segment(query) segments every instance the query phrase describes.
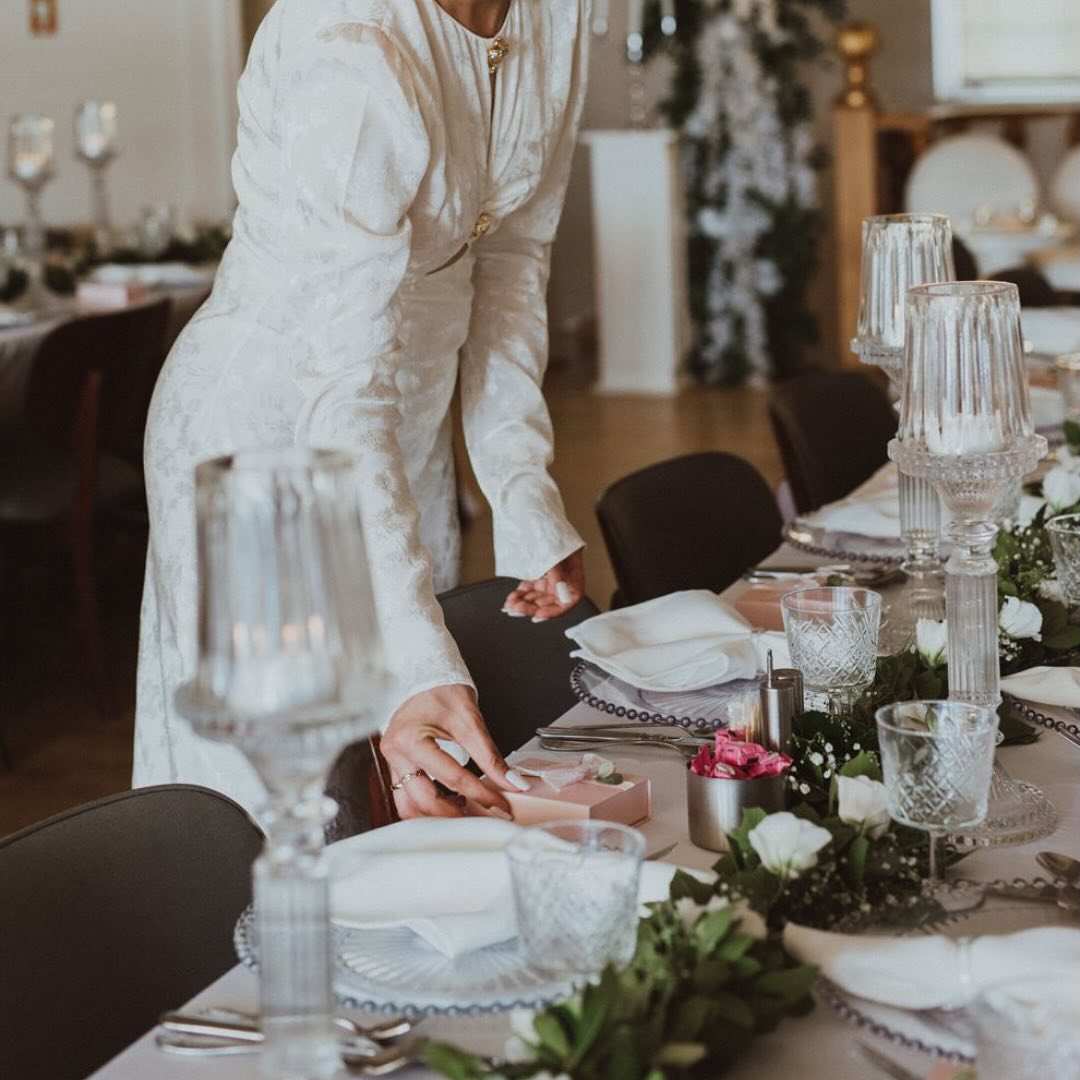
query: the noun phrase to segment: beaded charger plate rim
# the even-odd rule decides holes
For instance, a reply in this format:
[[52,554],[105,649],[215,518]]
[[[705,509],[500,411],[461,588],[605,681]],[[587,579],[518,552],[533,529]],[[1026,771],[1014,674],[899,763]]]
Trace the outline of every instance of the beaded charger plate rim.
[[809,521],[805,517],[799,516],[784,524],[782,534],[784,541],[793,547],[809,554],[853,562],[869,562],[898,565],[905,561],[907,555],[900,537],[873,537],[861,534],[832,530]]
[[570,673],[571,689],[578,700],[598,711],[620,720],[634,721],[647,725],[713,731],[728,728],[730,721],[727,715],[720,717],[703,714],[702,710],[710,706],[714,710],[736,708],[742,700],[759,701],[761,678],[735,680],[694,691],[666,692],[640,690],[586,660],[579,660]]
[[[404,927],[363,930],[331,923],[334,994],[339,1006],[370,1014],[403,1015],[414,1020],[435,1016],[480,1016],[520,1009],[535,1010],[569,997],[573,987],[568,981],[549,978],[527,965],[516,939],[472,951],[455,958],[445,957],[421,943],[420,937]],[[241,963],[251,971],[258,972],[258,949],[254,905],[249,905],[239,917],[234,932],[234,948]],[[430,983],[444,982],[444,990],[422,989],[424,978]],[[395,979],[380,978],[380,973],[392,968],[398,973]],[[416,984],[401,985],[412,977]],[[380,951],[393,961],[380,959]]]
[[[822,975],[814,986],[815,996],[847,1022],[890,1043],[937,1059],[960,1064],[972,1064],[975,1058],[973,1035],[964,1022],[961,1008],[939,1008],[928,1010],[907,1010],[877,1003],[848,992]],[[970,928],[971,924],[986,921],[991,924],[984,929],[952,936],[965,937],[1005,933],[1041,927],[1070,927],[1076,924],[1059,909],[1045,901],[1011,901],[950,914],[935,922],[894,934],[898,937],[939,933],[944,929]],[[975,882],[960,880],[949,884],[959,892],[969,894],[973,887],[985,888],[996,885],[1031,887],[1048,884],[1045,878],[1025,879],[1017,878],[998,882]],[[856,931],[873,932],[874,926],[864,923],[851,928]]]

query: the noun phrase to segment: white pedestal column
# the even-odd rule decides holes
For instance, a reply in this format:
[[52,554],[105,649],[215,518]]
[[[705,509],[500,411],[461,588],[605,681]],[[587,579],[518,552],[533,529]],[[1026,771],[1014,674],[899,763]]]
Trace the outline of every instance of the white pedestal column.
[[684,359],[692,336],[687,301],[686,243],[682,177],[676,135],[668,130],[615,130],[587,132],[581,137],[590,150],[599,341],[599,377],[596,389],[602,393],[676,394],[684,382]]

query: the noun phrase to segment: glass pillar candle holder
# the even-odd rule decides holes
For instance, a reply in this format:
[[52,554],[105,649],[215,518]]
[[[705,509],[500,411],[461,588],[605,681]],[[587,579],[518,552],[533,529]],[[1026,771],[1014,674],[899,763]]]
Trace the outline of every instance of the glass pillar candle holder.
[[836,587],[800,589],[781,598],[781,608],[792,665],[802,673],[806,708],[842,712],[857,700],[873,682],[876,667],[881,611],[881,595],[866,589]]
[[[951,225],[947,216],[930,214],[892,214],[864,218],[862,228],[861,294],[857,330],[850,346],[862,362],[880,367],[888,375],[894,400],[902,394],[905,329],[905,292],[912,285],[949,281],[955,278]],[[903,566],[909,585],[897,595],[888,612],[890,634],[899,646],[911,642],[919,618],[938,620],[944,617],[944,586],[940,554],[941,510],[939,495],[926,478],[902,474],[899,486],[900,525],[906,556]]]
[[74,118],[74,130],[76,151],[79,157],[91,170],[93,189],[93,219],[96,242],[99,254],[107,254],[112,246],[112,231],[106,183],[106,170],[118,153],[117,139],[118,135],[117,109],[115,103],[87,100],[77,107]]
[[898,433],[888,451],[904,473],[930,480],[951,512],[954,550],[946,568],[950,698],[993,707],[999,703],[997,568],[992,551],[997,528],[993,521],[994,509],[1014,481],[1031,471],[1048,450],[1046,440],[1034,432],[1020,334],[1018,290],[1014,284],[996,282],[951,282],[912,287],[907,294],[904,384]]
[[31,310],[51,306],[52,298],[44,284],[44,261],[47,243],[46,230],[41,208],[41,193],[54,175],[54,121],[47,116],[23,114],[12,117],[8,131],[7,164],[9,178],[24,189],[26,197],[26,218],[23,228],[22,251],[26,261],[29,278],[28,286],[19,301],[19,306]]
[[263,818],[268,840],[253,870],[259,950],[262,1027],[265,1034],[260,1063],[263,1076],[318,1078],[338,1075],[341,1065],[333,1023],[327,868],[323,853],[323,827],[332,804],[322,796],[326,773],[343,746],[377,730],[389,687],[363,540],[355,463],[346,455],[327,451],[250,452],[201,464],[196,471],[198,583],[198,638],[195,677],[178,692],[177,707],[202,737],[235,745],[254,766],[270,794]]
[[1071,353],[1056,357],[1055,364],[1057,376],[1057,386],[1063,397],[1066,419],[1080,424],[1080,353]]
[[1055,566],[1056,576],[1064,602],[1070,607],[1080,606],[1080,514],[1058,515],[1048,521],[1046,526],[1050,539]]

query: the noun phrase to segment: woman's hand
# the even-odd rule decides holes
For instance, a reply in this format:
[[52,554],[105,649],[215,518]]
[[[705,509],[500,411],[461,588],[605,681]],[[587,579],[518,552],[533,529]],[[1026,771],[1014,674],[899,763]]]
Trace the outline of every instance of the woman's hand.
[[506,614],[517,617],[530,616],[535,623],[565,614],[582,599],[585,591],[583,549],[579,549],[538,579],[522,582],[506,599],[503,610]]
[[380,741],[380,749],[390,767],[394,801],[401,819],[435,816],[456,817],[464,815],[461,807],[438,793],[434,780],[456,793],[480,805],[507,814],[510,808],[501,795],[464,768],[436,744],[435,739],[453,740],[464,748],[488,778],[505,790],[528,790],[528,782],[508,767],[491,739],[470,689],[463,685],[444,685],[414,695],[397,709]]

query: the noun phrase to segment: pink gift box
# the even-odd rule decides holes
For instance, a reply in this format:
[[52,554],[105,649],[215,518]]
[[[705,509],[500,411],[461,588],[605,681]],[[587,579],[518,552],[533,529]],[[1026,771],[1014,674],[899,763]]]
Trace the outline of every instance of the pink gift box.
[[[651,783],[647,777],[623,773],[623,783],[611,784],[595,780],[582,780],[556,790],[537,777],[527,777],[531,785],[529,792],[500,791],[509,804],[514,821],[523,826],[568,819],[593,819],[635,826],[651,816]],[[527,759],[513,763],[513,767],[538,770],[567,765],[566,760]]]
[[762,630],[783,631],[784,627],[780,603],[783,596],[790,592],[816,584],[815,579],[807,577],[795,579],[781,579],[754,584],[745,589],[735,600],[735,609],[755,627]]

